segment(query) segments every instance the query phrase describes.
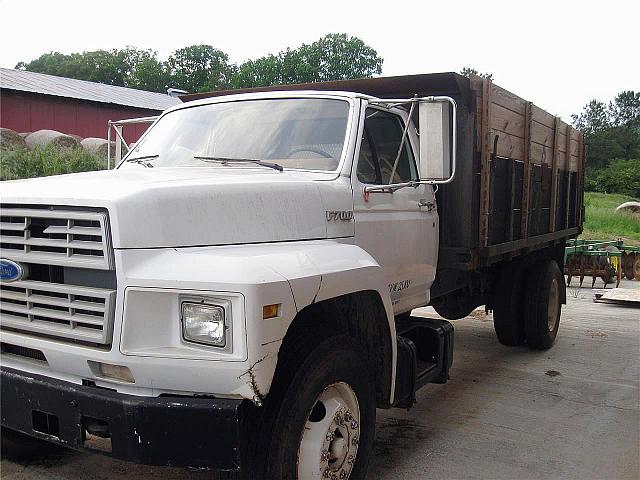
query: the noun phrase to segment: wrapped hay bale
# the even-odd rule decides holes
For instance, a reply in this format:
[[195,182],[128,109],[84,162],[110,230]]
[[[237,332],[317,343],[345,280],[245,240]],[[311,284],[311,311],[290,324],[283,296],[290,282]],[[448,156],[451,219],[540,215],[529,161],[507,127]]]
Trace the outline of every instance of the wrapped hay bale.
[[63,134],[53,130],[39,130],[28,135],[25,140],[28,147],[31,149],[39,146],[44,147],[48,145],[53,145],[65,148],[76,148],[79,146],[79,142],[74,138],[72,136]]
[[12,149],[25,148],[26,144],[24,138],[18,133],[11,129],[5,128],[0,128],[0,148],[8,148]]
[[30,136],[31,132],[25,132],[23,133],[19,133],[19,134],[24,140],[29,134]]
[[[107,139],[90,137],[83,139],[80,143],[82,147],[86,151],[100,157],[100,158],[105,159],[107,158],[108,148],[108,143]],[[113,140],[111,143],[111,159],[113,160],[115,156],[115,143]]]
[[629,201],[621,204],[615,209],[616,213],[621,212],[627,212],[631,214],[640,218],[640,202],[636,201]]

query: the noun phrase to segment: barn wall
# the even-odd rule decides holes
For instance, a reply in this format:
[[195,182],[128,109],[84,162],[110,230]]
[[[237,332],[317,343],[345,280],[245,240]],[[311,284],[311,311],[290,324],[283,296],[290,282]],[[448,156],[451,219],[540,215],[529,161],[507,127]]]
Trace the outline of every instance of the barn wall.
[[[74,134],[84,138],[91,137],[107,138],[107,121],[158,115],[160,111],[122,106],[61,97],[8,90],[2,89],[0,93],[0,127],[13,129],[18,132],[31,132],[43,129],[49,129],[59,131],[66,134]],[[144,131],[148,128],[148,124],[125,126],[123,132],[128,143],[137,141]]]

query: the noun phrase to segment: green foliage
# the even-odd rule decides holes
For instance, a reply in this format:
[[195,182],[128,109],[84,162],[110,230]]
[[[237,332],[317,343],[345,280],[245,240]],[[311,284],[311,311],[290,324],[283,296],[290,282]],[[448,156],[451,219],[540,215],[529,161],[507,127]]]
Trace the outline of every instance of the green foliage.
[[166,61],[160,61],[154,50],[139,50],[133,47],[118,49],[66,54],[55,52],[46,53],[29,62],[20,62],[15,68],[42,73],[164,93],[169,86],[195,92],[280,84],[324,81],[368,77],[381,73],[382,59],[375,50],[356,37],[349,37],[345,34],[328,34],[315,42],[245,62],[238,66],[230,62],[226,53],[209,45],[194,45],[175,50]]
[[474,75],[478,76],[482,78],[486,78],[490,80],[493,80],[493,74],[489,73],[480,73],[477,69],[470,67],[464,67],[460,72],[460,74],[468,78],[472,75]]
[[640,198],[640,159],[631,159],[627,160],[621,159],[616,159],[605,167],[594,171],[588,172],[585,179],[585,188],[592,191],[607,193],[615,192]]
[[132,64],[130,71],[124,82],[124,86],[143,90],[166,93],[167,89],[171,86],[173,81],[170,74],[165,67],[164,63],[158,60],[156,53],[150,50],[138,51],[138,56]]
[[375,50],[356,37],[349,37],[345,34],[328,34],[309,45],[304,44],[296,49],[289,49],[254,60],[250,60],[239,66],[233,78],[232,87],[239,88],[266,86],[280,84],[303,83],[370,77],[381,73],[383,60]]
[[590,101],[584,108],[581,114],[572,116],[574,125],[585,133],[586,170],[588,175],[597,175],[597,171],[604,168],[614,159],[622,159],[626,160],[640,158],[640,92],[628,91],[623,91],[607,104],[597,100]]
[[618,194],[608,194],[589,192],[585,192],[585,216],[584,231],[580,238],[600,240],[614,240],[620,238],[624,238],[626,244],[640,244],[640,218],[629,213],[615,212],[615,208],[621,204],[627,201],[633,200],[633,198]]
[[165,64],[174,86],[192,92],[208,91],[229,88],[231,75],[234,71],[234,66],[230,64],[228,55],[220,50],[208,45],[194,45],[174,51]]
[[37,147],[31,150],[25,148],[15,149],[0,149],[0,180],[11,180],[63,174],[105,169],[105,161],[80,148],[63,148],[50,145],[45,147]]
[[[46,53],[27,63],[21,62],[15,67],[25,70],[119,86],[130,86],[134,88],[152,88],[156,91],[160,88],[166,89],[163,84],[166,79],[158,80],[153,77],[162,76],[162,68],[155,51],[149,50],[139,50],[133,47],[127,47],[123,49],[99,50],[90,52],[74,53],[68,55],[57,52]],[[161,67],[159,71],[149,72],[152,67],[156,68]]]

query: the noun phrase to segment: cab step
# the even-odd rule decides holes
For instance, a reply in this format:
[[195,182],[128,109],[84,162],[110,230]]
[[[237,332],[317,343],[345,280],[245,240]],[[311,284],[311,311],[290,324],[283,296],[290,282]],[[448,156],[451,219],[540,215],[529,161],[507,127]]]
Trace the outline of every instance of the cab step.
[[453,346],[454,332],[453,325],[446,320],[408,316],[404,316],[396,320],[397,344],[397,361],[394,406],[405,408],[411,407],[415,401],[415,392],[422,387],[429,383],[445,384],[449,377],[449,370],[453,361]]

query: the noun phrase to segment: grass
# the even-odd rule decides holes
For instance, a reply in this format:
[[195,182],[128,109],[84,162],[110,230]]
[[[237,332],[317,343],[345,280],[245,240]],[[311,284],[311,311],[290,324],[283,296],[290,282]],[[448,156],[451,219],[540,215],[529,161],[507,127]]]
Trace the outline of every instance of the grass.
[[52,145],[44,147],[37,147],[31,150],[25,148],[13,149],[0,148],[0,180],[10,180],[55,175],[78,172],[98,170],[105,168],[105,161],[81,148],[63,148]]
[[614,240],[620,238],[624,240],[625,244],[634,245],[640,245],[640,217],[625,213],[616,213],[615,208],[622,203],[627,201],[634,200],[634,198],[618,194],[610,194],[591,192],[585,192],[584,198],[585,208],[585,217],[584,230],[580,238],[598,240]]

